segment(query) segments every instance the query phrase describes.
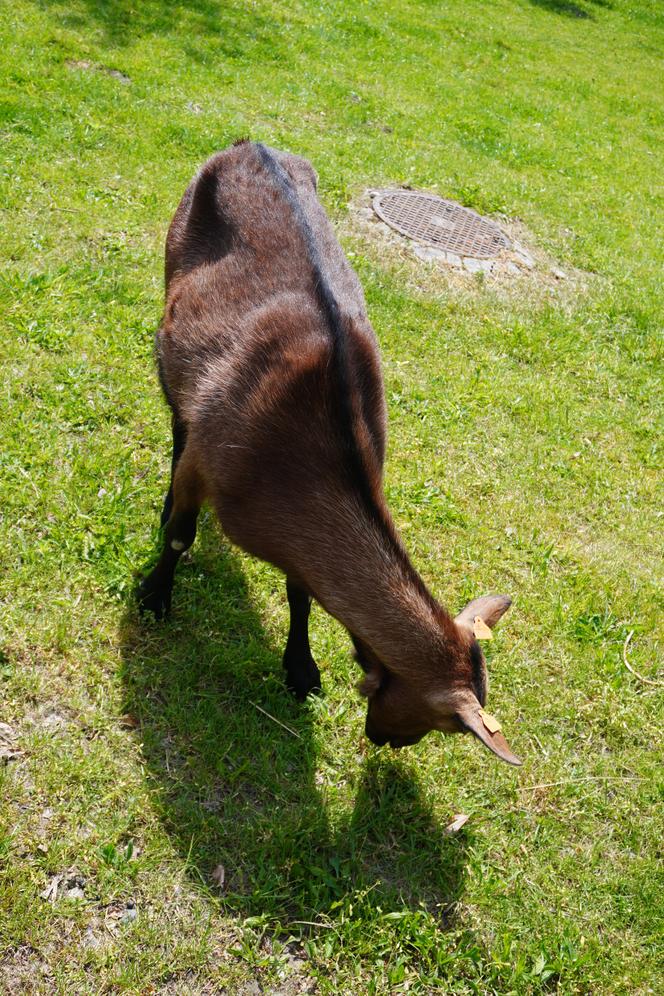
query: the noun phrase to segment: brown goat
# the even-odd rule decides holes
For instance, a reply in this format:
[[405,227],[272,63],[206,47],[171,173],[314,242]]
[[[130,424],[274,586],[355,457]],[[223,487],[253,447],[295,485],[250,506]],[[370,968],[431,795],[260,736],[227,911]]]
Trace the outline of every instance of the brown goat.
[[140,606],[160,616],[169,610],[175,568],[180,556],[194,541],[198,511],[204,499],[211,502],[228,537],[242,548],[285,572],[291,625],[284,655],[288,686],[300,699],[320,687],[320,674],[309,648],[308,619],[312,596],[349,630],[365,677],[361,687],[368,700],[366,734],[375,743],[400,747],[418,742],[428,731],[471,732],[503,760],[519,765],[494,719],[483,712],[487,685],[484,659],[476,637],[486,636],[511,603],[506,596],[489,596],[473,601],[454,619],[436,602],[410,562],[386,506],[381,482],[386,440],[386,414],[377,340],[366,314],[363,293],[317,197],[315,171],[304,159],[243,141],[209,159],[187,189],[171,224],[166,247],[166,309],[157,340],[159,373],[173,416],[172,482],[164,505],[165,545],[159,562],[140,587]]

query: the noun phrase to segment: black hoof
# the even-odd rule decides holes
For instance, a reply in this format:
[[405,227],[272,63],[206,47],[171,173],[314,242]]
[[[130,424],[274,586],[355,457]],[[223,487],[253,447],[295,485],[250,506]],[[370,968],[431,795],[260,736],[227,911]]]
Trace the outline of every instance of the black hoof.
[[146,577],[140,584],[138,588],[138,605],[141,616],[147,611],[152,612],[157,620],[160,620],[169,614],[171,606],[171,590],[151,574]]
[[294,666],[285,662],[286,672],[286,684],[288,689],[299,701],[303,701],[311,694],[317,694],[321,692],[321,677],[317,666],[311,658],[310,660],[299,664],[299,666]]

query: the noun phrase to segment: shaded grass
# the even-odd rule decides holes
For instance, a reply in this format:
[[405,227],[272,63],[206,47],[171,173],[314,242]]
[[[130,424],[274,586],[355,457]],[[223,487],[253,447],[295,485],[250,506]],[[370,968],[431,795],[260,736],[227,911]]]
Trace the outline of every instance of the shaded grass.
[[[2,9],[1,177],[3,210],[1,532],[2,720],[14,730],[16,755],[2,770],[0,980],[9,992],[237,992],[253,978],[267,991],[369,992],[649,992],[661,988],[661,697],[625,670],[621,647],[632,629],[632,663],[643,675],[656,676],[661,608],[661,196],[661,12],[655,3],[540,3],[272,4],[43,2]],[[528,767],[521,773],[499,768],[465,740],[430,739],[397,757],[359,748],[363,720],[345,634],[320,611],[313,613],[314,654],[324,666],[325,697],[301,709],[282,691],[280,659],[286,621],[281,580],[274,570],[227,549],[209,520],[178,581],[173,620],[164,627],[138,624],[133,607],[134,579],[155,553],[158,508],[167,473],[168,424],[152,370],[152,338],[161,308],[161,253],[166,226],[186,182],[205,156],[243,133],[309,155],[320,174],[320,191],[360,274],[383,350],[391,432],[387,484],[391,506],[422,574],[450,609],[487,590],[509,590],[516,603],[489,652],[492,704]],[[535,294],[523,283],[509,293],[481,280],[461,287],[370,241],[356,227],[346,205],[367,185],[405,183],[435,189],[477,209],[521,219],[540,249],[590,276],[578,289]],[[84,898],[40,899],[49,881],[71,868],[85,877]],[[471,817],[458,837],[443,829],[456,811]],[[223,893],[211,885],[209,872],[221,862],[227,871]],[[256,703],[298,733],[290,735],[256,708]],[[121,921],[130,901],[137,919]]]
[[[401,894],[414,904],[446,910],[458,897],[464,842],[443,838],[411,766],[383,765],[373,756],[356,772],[338,766],[338,739],[344,736],[348,710],[346,701],[331,710],[328,701],[313,700],[302,709],[294,707],[280,679],[280,652],[266,651],[267,638],[248,600],[243,575],[228,556],[214,566],[215,583],[194,584],[196,609],[224,621],[221,630],[209,630],[200,642],[186,624],[169,624],[165,634],[145,634],[130,617],[123,644],[126,704],[141,726],[144,752],[158,786],[163,786],[165,819],[204,878],[220,860],[227,869],[226,901],[245,915],[290,920],[311,920],[345,901],[347,893],[372,891],[375,900],[393,906]],[[349,791],[356,792],[351,818],[330,826],[327,803],[344,800]],[[315,780],[316,760],[324,757],[332,777]],[[401,846],[394,836],[394,823],[408,822],[409,831]],[[255,702],[292,731],[272,725]],[[431,868],[431,853],[439,853],[434,874]],[[218,562],[217,536],[212,553]],[[244,841],[243,852],[238,853],[237,841]]]

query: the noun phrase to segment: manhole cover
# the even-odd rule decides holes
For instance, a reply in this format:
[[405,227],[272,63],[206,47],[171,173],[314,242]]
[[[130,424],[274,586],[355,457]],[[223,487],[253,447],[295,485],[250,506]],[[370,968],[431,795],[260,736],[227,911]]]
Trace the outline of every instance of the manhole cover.
[[392,228],[413,239],[463,256],[484,259],[495,257],[503,250],[510,247],[510,241],[496,224],[451,201],[429,194],[403,190],[387,190],[376,193],[373,199],[373,208],[377,215]]

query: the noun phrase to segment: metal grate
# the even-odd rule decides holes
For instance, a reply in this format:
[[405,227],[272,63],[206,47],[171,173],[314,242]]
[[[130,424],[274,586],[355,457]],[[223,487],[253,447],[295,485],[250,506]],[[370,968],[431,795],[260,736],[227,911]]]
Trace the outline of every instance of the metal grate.
[[413,239],[460,255],[483,259],[495,257],[503,250],[510,247],[509,239],[496,224],[457,204],[434,195],[404,190],[384,190],[376,193],[373,199],[373,208],[377,215],[392,228]]

